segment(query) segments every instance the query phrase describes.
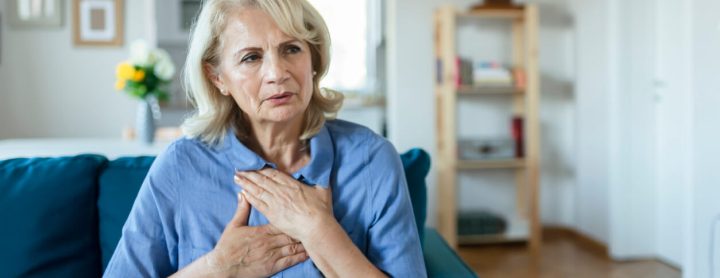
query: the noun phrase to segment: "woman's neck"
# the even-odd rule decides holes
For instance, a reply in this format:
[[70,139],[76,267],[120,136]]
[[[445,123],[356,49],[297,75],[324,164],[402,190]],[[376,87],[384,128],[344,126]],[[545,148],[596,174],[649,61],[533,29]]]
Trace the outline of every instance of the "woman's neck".
[[292,173],[303,167],[309,160],[309,146],[305,140],[299,140],[302,124],[301,119],[288,123],[267,123],[255,122],[249,123],[249,129],[250,133],[246,143],[254,151],[259,155],[268,161],[276,164],[279,170],[288,173]]

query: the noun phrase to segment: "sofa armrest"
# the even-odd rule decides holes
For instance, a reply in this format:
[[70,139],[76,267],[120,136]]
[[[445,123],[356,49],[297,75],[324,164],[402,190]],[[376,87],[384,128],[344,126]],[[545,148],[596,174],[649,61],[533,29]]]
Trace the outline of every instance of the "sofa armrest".
[[426,227],[425,229],[422,246],[428,277],[478,277],[459,256],[446,242],[435,229]]

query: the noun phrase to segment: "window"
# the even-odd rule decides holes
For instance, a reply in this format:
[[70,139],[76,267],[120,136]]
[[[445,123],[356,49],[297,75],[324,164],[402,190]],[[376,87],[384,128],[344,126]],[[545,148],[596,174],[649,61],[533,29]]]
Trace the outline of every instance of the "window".
[[321,86],[353,94],[375,94],[382,90],[382,83],[378,77],[378,69],[383,63],[378,58],[382,50],[382,28],[381,23],[380,0],[309,0],[324,18],[329,29],[332,43],[331,48],[331,63],[328,73],[322,82]]

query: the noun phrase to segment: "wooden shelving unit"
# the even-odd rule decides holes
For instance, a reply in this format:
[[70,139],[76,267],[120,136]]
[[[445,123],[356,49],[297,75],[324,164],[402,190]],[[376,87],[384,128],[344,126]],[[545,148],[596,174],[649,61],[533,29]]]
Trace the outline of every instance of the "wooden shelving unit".
[[[538,106],[539,102],[539,82],[537,44],[538,14],[537,7],[531,3],[520,7],[504,9],[488,9],[472,11],[459,11],[451,6],[443,6],[434,13],[435,29],[435,55],[439,62],[435,95],[437,116],[438,152],[439,230],[451,246],[456,247],[460,243],[492,243],[525,241],[534,252],[541,248],[541,232],[539,220],[539,140],[540,136]],[[512,26],[512,67],[524,69],[526,84],[525,88],[497,87],[456,86],[455,78],[458,74],[456,64],[457,53],[456,38],[458,20],[471,21],[475,19],[486,19],[507,20]],[[460,160],[458,154],[457,121],[457,103],[471,97],[476,101],[488,95],[505,95],[512,100],[512,113],[524,117],[524,157],[518,159],[483,161]],[[457,232],[457,198],[458,194],[457,177],[459,171],[487,171],[497,169],[514,171],[516,192],[516,216],[507,220],[508,227],[505,233],[492,235],[467,235],[459,236]]]
[[468,86],[465,85],[457,87],[456,91],[459,96],[485,95],[494,94],[523,94],[525,91],[522,89],[510,87],[498,87],[484,86],[486,87],[478,86]]

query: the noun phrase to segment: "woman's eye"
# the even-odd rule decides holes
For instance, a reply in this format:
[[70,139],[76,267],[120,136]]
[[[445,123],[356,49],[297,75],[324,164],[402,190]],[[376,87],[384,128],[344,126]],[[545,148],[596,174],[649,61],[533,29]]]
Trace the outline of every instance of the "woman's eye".
[[253,62],[260,59],[260,56],[256,54],[248,54],[241,59],[241,63],[246,62]]
[[292,46],[288,46],[286,50],[287,53],[292,54],[297,53],[301,51],[301,48],[297,46],[291,45]]

